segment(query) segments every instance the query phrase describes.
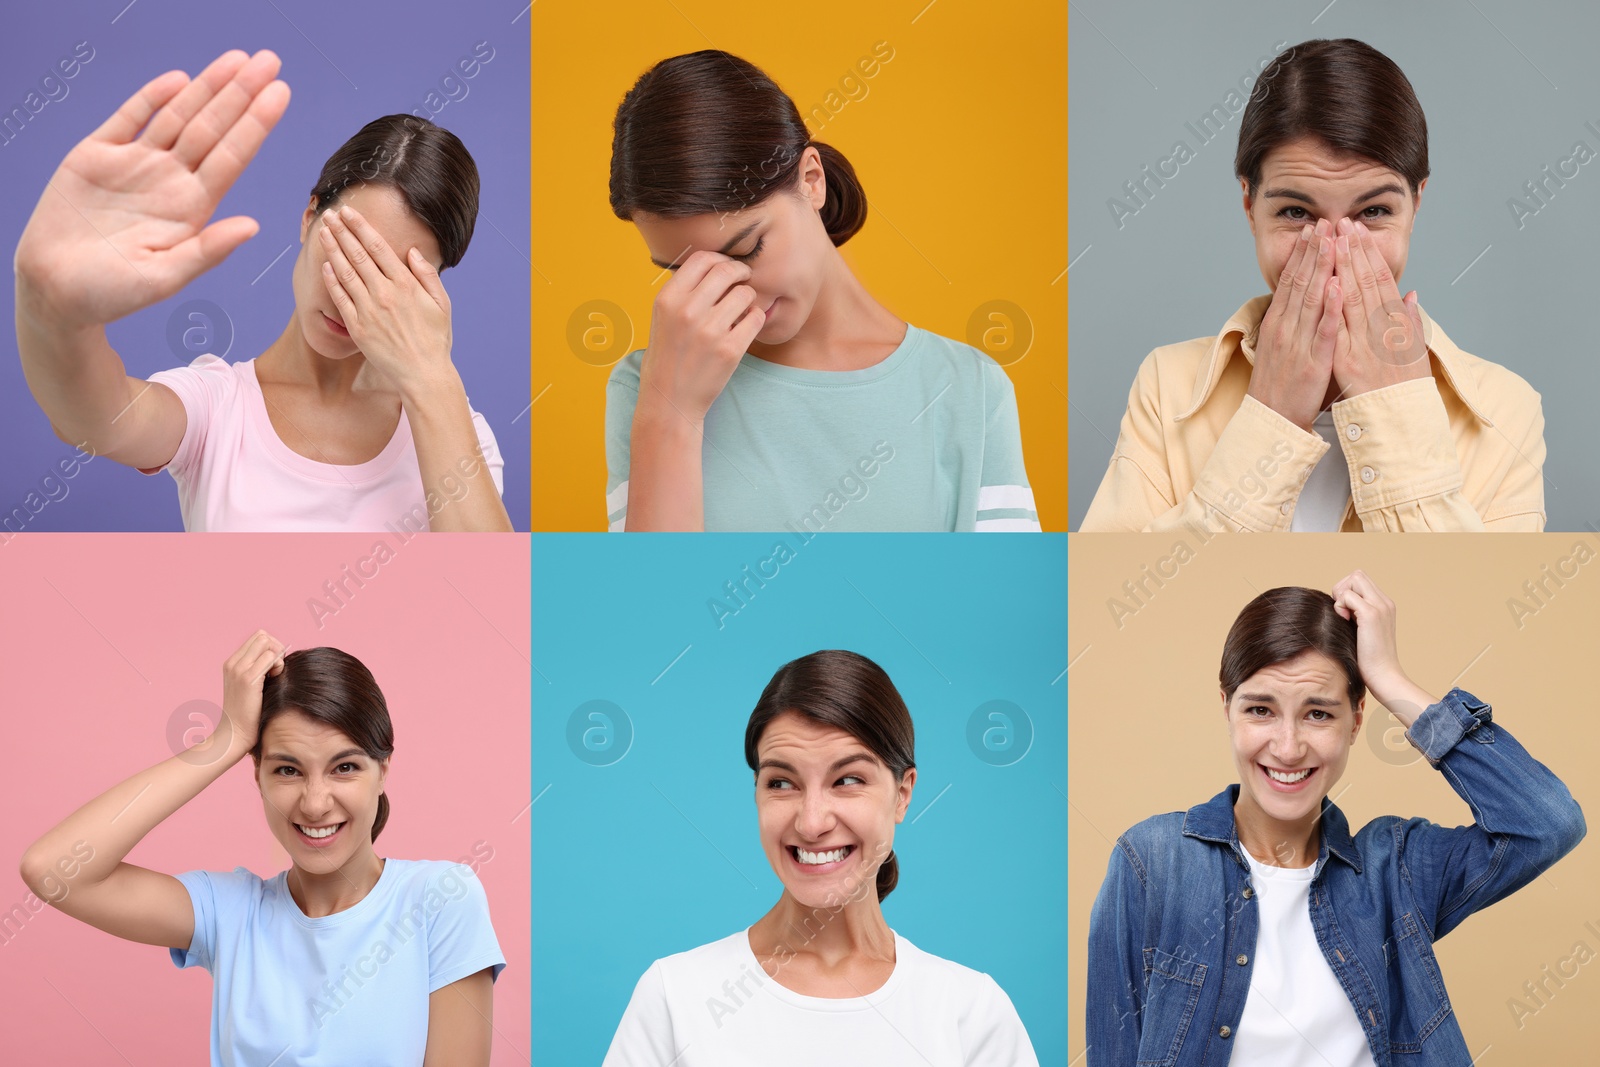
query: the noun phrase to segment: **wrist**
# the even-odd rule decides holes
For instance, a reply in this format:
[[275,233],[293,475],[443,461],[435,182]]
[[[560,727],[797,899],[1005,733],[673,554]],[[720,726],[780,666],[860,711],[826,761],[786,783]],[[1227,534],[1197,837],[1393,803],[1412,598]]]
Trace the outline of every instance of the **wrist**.
[[465,403],[466,397],[464,384],[454,364],[446,359],[441,366],[428,368],[396,381],[396,386],[407,409],[427,407],[431,405]]
[[645,438],[665,444],[692,442],[698,447],[704,431],[704,414],[697,416],[676,406],[661,393],[642,389],[634,411],[632,431],[634,441]]

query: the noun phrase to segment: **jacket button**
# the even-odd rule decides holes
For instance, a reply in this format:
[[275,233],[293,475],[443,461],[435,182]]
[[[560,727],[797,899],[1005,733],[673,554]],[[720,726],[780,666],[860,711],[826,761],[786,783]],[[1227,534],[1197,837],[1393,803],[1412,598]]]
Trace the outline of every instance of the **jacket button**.
[[1219,1036],[1224,1039],[1230,1038],[1232,1030],[1229,1026],[1223,1025],[1219,1031]]
[[1241,954],[1236,957],[1236,963],[1241,966],[1248,964],[1248,958],[1245,954]]
[[1352,423],[1347,426],[1346,431],[1347,438],[1352,442],[1357,440],[1361,437],[1362,430],[1359,425]]
[[1249,887],[1245,887],[1242,893],[1243,897],[1247,899],[1253,897],[1253,889]]
[[1372,483],[1377,476],[1376,470],[1369,466],[1364,466],[1360,472],[1360,476],[1363,483],[1368,484]]

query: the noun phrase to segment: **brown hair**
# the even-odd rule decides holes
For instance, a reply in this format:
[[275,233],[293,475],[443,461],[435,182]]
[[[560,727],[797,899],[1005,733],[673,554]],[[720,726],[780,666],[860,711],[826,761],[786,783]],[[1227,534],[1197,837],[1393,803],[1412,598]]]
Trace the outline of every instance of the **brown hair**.
[[[855,737],[889,769],[897,781],[903,781],[906,772],[914,766],[914,729],[908,709],[889,677],[874,661],[851,651],[823,650],[795,659],[779,669],[766,686],[749,719],[745,739],[745,757],[753,772],[758,768],[758,742],[771,721],[785,712],[794,712],[814,722],[837,728]],[[877,898],[882,901],[897,885],[899,864],[892,849],[876,873]]]
[[624,97],[615,115],[609,198],[616,217],[630,221],[636,211],[674,220],[709,213],[732,213],[760,204],[776,192],[796,187],[801,156],[807,147],[816,147],[824,167],[826,192],[820,218],[833,245],[842,245],[865,225],[867,206],[864,191],[849,162],[835,148],[811,139],[794,101],[759,68],[727,52],[710,49],[662,60],[642,75]]
[[367,184],[395,188],[410,210],[433,234],[439,245],[443,269],[456,265],[464,255],[473,234],[479,203],[479,174],[472,156],[455,134],[413,114],[392,114],[370,121],[327,160],[311,194],[315,199],[318,214],[335,204],[346,189]]
[[1391,59],[1363,42],[1352,39],[1318,39],[1302,43],[1281,54],[1264,69],[1242,117],[1235,161],[1235,176],[1245,179],[1252,197],[1260,185],[1263,161],[1272,150],[1304,137],[1315,137],[1338,153],[1360,156],[1403,175],[1414,197],[1429,174],[1426,118],[1409,80]]
[[[285,712],[296,712],[341,732],[375,761],[389,759],[394,749],[393,729],[384,697],[368,669],[357,658],[333,647],[316,647],[287,653],[279,675],[268,674],[263,678],[262,703],[256,743],[250,753],[258,768],[262,755],[262,743],[269,722]],[[390,808],[386,794],[380,793],[372,834],[374,842],[386,823]]]
[[1367,692],[1357,661],[1357,625],[1354,619],[1344,619],[1337,613],[1332,596],[1324,591],[1300,587],[1278,587],[1260,594],[1241,611],[1228,633],[1223,650],[1219,679],[1225,699],[1229,700],[1242,683],[1262,669],[1290,659],[1307,650],[1317,651],[1339,664],[1347,675],[1349,700],[1353,709]]

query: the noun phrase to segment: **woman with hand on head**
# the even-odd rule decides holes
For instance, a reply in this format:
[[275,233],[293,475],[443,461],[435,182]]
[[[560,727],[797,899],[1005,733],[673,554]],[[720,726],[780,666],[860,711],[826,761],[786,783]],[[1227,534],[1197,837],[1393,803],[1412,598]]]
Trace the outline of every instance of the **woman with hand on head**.
[[647,348],[625,357],[613,371],[607,391],[607,508],[611,530],[826,531],[1033,531],[1040,527],[1023,460],[1014,390],[1001,367],[978,350],[907,324],[871,296],[837,250],[866,222],[867,200],[853,169],[837,150],[812,140],[793,101],[757,67],[725,52],[708,50],[663,60],[640,77],[624,98],[615,116],[610,185],[613,212],[637,226],[654,264],[672,274],[655,299]]
[[756,809],[762,846],[784,889],[776,905],[755,924],[713,943],[656,961],[638,982],[603,1064],[607,1067],[805,1067],[829,1060],[928,1067],[1038,1067],[1030,1040],[1008,997],[990,976],[920,950],[886,924],[880,903],[898,884],[893,827],[904,819],[916,778],[912,720],[898,692],[880,666],[851,651],[818,651],[782,666],[767,685],[747,723],[745,757],[755,776]]
[[[1492,719],[1490,706],[1458,688],[1438,700],[1409,679],[1397,656],[1395,606],[1365,573],[1356,570],[1327,593],[1293,586],[1268,590],[1244,607],[1228,634],[1221,657],[1221,699],[1239,782],[1194,809],[1148,818],[1119,837],[1091,915],[1086,1032],[1089,1067],[1225,1064],[1235,1067],[1458,1067],[1471,1059],[1431,946],[1469,916],[1525,886],[1574,848],[1585,834],[1584,816],[1566,786]],[[1472,826],[1444,827],[1420,818],[1378,817],[1353,835],[1344,814],[1330,799],[1362,725],[1368,691],[1407,728],[1408,739],[1471,808]]]
[[1401,298],[1399,285],[1428,172],[1426,120],[1410,84],[1394,62],[1360,41],[1305,41],[1266,66],[1243,114],[1235,166],[1261,272],[1273,294],[1246,302],[1216,336],[1156,349],[1139,369],[1108,470],[1080,528],[1085,532],[1185,529],[1275,531],[1543,530],[1543,419],[1539,395],[1513,371],[1464,352],[1421,310],[1414,291]]
[[[466,864],[378,857],[373,845],[390,812],[383,786],[395,742],[383,695],[363,664],[333,647],[285,653],[282,643],[258,630],[224,664],[223,716],[212,737],[128,779],[85,804],[32,845],[22,859],[22,875],[32,890],[65,914],[129,941],[168,947],[178,967],[204,966],[214,978],[209,1062],[219,1067],[267,1064],[337,1067],[360,1063],[487,1066],[492,1038],[493,983],[505,966],[481,885]],[[141,839],[249,755],[270,831],[291,858],[291,868],[266,881],[247,870],[191,871],[175,877],[124,862]],[[60,863],[70,858],[78,864],[62,890],[51,892]]]
[[438,274],[463,256],[475,225],[480,181],[472,159],[455,135],[413,115],[391,115],[370,122],[326,162],[303,214],[292,280],[295,309],[282,335],[257,359],[231,365],[210,353],[146,381],[129,377],[104,325],[172,296],[255,234],[259,226],[246,216],[207,222],[286,108],[290,96],[274,53],[230,51],[194,79],[174,70],[147,84],[65,158],[33,212],[16,251],[18,345],[30,389],[62,440],[151,474],[167,469],[178,484],[185,528],[191,531],[511,530],[500,496],[502,459],[486,421],[471,408],[451,355],[451,308]]

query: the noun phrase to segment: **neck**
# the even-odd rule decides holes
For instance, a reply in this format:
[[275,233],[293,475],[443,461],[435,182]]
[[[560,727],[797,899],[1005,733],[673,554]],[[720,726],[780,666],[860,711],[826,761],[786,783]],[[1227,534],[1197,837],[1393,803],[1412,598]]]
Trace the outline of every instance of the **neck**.
[[799,902],[786,890],[772,909],[751,928],[750,940],[758,957],[776,957],[779,962],[801,955],[810,955],[833,967],[850,958],[860,956],[889,960],[894,960],[894,935],[883,917],[874,882],[860,897],[840,907],[812,907]]
[[358,389],[370,386],[378,374],[359,351],[341,359],[333,359],[322,355],[308,344],[295,316],[293,314],[281,335],[256,360],[257,378],[283,384],[311,387],[327,399],[347,397]]
[[803,369],[828,370],[852,370],[872,366],[887,356],[905,338],[905,323],[872,297],[851,271],[841,255],[830,245],[824,279],[813,307],[798,332],[785,343],[771,345],[752,342],[750,353],[771,362]]
[[1239,843],[1257,860],[1268,865],[1287,868],[1305,868],[1316,862],[1320,848],[1320,810],[1300,820],[1286,821],[1275,819],[1263,811],[1243,792],[1233,808]]
[[385,863],[369,845],[341,867],[324,874],[312,873],[297,865],[293,866],[286,877],[286,883],[293,899],[305,915],[312,918],[327,916],[350,908],[368,895],[381,877]]

